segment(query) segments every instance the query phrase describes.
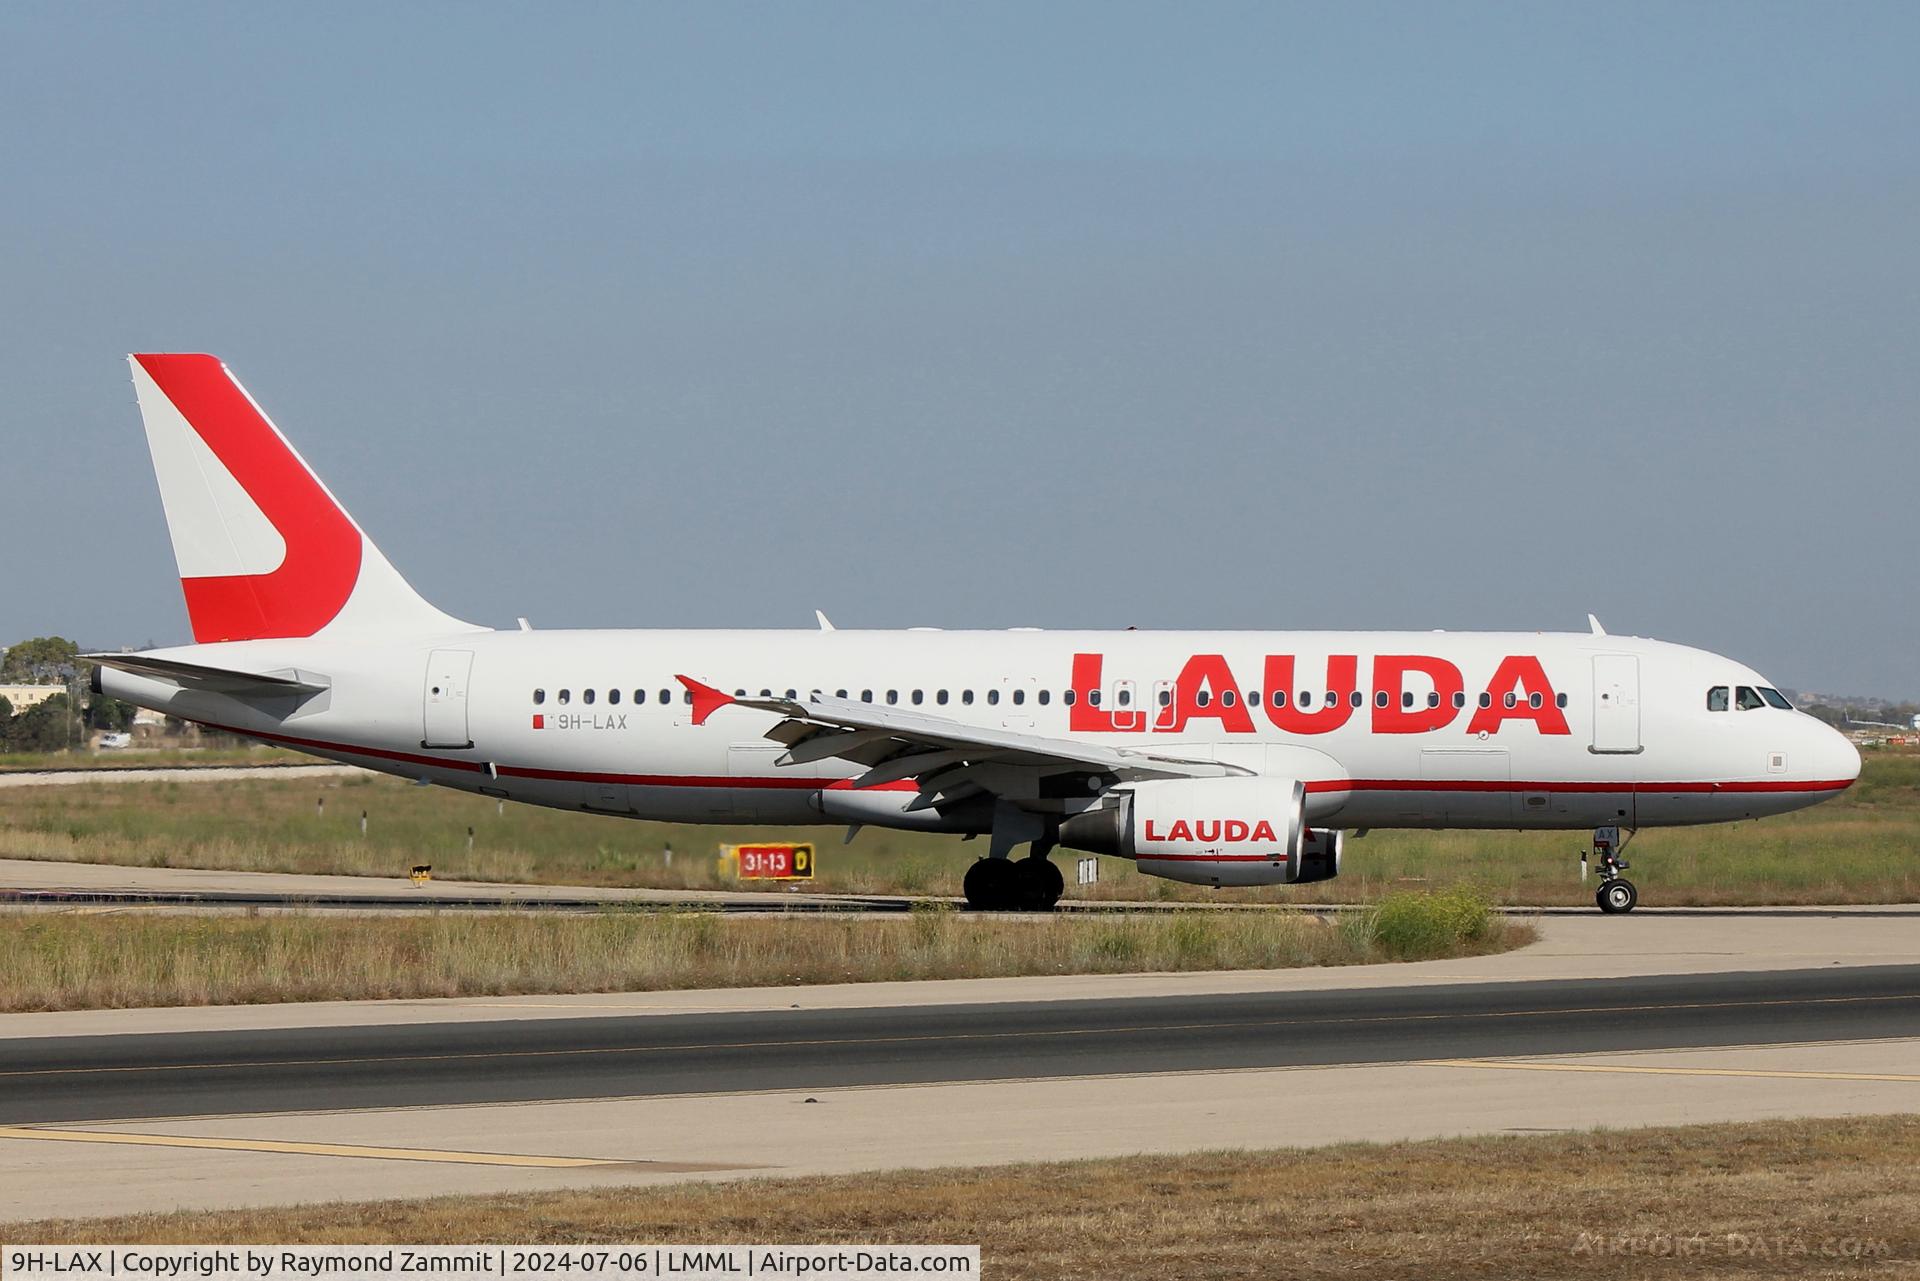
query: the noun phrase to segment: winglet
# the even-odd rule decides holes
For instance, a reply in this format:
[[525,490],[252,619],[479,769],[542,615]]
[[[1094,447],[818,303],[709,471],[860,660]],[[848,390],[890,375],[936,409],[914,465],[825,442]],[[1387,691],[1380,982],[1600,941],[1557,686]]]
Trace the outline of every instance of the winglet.
[[1596,616],[1592,613],[1588,613],[1587,618],[1590,626],[1591,634],[1598,636],[1603,636],[1608,634]]
[[703,725],[713,712],[736,701],[734,697],[684,675],[676,675],[676,679],[687,689],[692,698],[692,720],[694,725]]
[[822,610],[816,609],[814,612],[820,632],[831,632],[835,630],[834,626]]

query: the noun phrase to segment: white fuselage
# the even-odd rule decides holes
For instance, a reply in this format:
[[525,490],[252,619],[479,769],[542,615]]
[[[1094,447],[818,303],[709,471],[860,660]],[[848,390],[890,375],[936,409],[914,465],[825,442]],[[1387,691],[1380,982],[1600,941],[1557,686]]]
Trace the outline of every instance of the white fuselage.
[[1860,758],[1844,737],[1805,714],[1772,705],[1711,710],[1709,690],[1766,689],[1760,675],[1730,659],[1674,644],[1600,634],[1411,632],[466,631],[406,638],[348,631],[307,639],[242,641],[155,651],[154,656],[256,672],[293,672],[325,689],[300,699],[229,695],[102,669],[104,692],[190,720],[394,774],[527,803],[681,822],[868,823],[953,831],[981,830],[977,816],[906,808],[916,791],[908,781],[851,789],[860,767],[837,760],[781,767],[781,746],[763,735],[782,718],[768,711],[726,705],[697,725],[681,675],[746,696],[824,691],[994,729],[1152,750],[1305,781],[1309,821],[1323,827],[1522,828],[1644,827],[1742,819],[1797,809],[1834,795],[1857,777]]

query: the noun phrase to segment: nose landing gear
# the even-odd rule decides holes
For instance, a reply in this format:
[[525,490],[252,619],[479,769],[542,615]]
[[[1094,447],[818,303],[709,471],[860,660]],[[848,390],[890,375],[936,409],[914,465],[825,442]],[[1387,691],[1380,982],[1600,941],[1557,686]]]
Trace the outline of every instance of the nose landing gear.
[[1618,827],[1601,827],[1594,830],[1592,850],[1581,854],[1582,876],[1584,881],[1589,857],[1597,863],[1600,881],[1595,896],[1596,905],[1605,914],[1622,914],[1632,911],[1637,904],[1637,888],[1620,874],[1630,866],[1620,855],[1625,845]]

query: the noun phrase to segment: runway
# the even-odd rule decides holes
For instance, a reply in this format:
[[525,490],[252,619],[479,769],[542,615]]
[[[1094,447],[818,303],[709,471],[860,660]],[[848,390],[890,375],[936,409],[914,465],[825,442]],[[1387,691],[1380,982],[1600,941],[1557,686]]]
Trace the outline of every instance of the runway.
[[1777,917],[1548,917],[1540,944],[1508,955],[1346,969],[979,980],[740,990],[9,1015],[0,1023],[0,1219],[699,1179],[718,1179],[1592,1127],[1920,1110],[1920,912],[1893,908]]
[[1642,978],[1605,984],[1565,981],[1340,991],[490,1022],[0,1041],[0,1124],[21,1125],[113,1118],[428,1106],[1111,1075],[1124,1076],[1741,1045],[1782,1041],[1869,1040],[1920,1034],[1920,968],[1901,966]]

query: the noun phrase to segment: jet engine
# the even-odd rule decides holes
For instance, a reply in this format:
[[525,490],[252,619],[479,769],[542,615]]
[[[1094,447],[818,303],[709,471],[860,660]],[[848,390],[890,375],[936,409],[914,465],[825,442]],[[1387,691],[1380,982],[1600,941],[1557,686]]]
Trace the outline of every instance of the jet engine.
[[1313,863],[1306,862],[1305,790],[1298,779],[1259,777],[1149,780],[1129,786],[1118,805],[1074,816],[1061,824],[1060,843],[1068,847],[1133,858],[1142,873],[1194,884],[1217,886],[1252,886],[1327,879],[1337,871],[1339,834],[1318,832]]

